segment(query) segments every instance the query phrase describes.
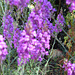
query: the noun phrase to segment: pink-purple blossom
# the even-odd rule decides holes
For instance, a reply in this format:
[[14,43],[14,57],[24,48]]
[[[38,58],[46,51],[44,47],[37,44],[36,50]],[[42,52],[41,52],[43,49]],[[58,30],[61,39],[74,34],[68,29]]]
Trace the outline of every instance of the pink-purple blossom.
[[[70,5],[69,9],[71,13],[73,10],[75,10],[75,0],[66,0],[66,4]],[[70,5],[71,4],[71,5]]]
[[13,40],[14,48],[17,48],[19,44],[19,42],[18,42],[20,38],[21,32],[22,31],[18,28],[17,27],[14,31],[13,36]]
[[63,67],[66,72],[67,70],[67,75],[75,75],[75,63],[72,64],[71,61],[68,61],[67,58],[64,62]]
[[5,40],[3,36],[1,34],[0,37],[0,62],[1,62],[6,59],[6,55],[8,54],[7,50],[7,46],[5,42],[3,41]]
[[[44,55],[48,55],[48,51],[45,51],[45,48],[49,48],[48,44],[49,46],[49,39],[48,38],[44,38],[47,36],[44,37],[43,42],[42,39],[44,35],[42,33],[42,38],[37,37],[37,35],[36,31],[29,31],[23,30],[23,33],[22,31],[21,36],[19,41],[19,45],[17,49],[19,59],[18,57],[18,64],[19,66],[22,59],[24,61],[21,63],[25,63],[30,60],[28,59],[30,58],[34,60],[37,60],[42,61],[42,60],[44,57]],[[48,37],[50,38],[50,36]],[[41,34],[41,33],[40,32],[40,34]],[[47,40],[48,40],[48,41],[47,42]],[[46,44],[47,44],[47,45],[46,46]]]

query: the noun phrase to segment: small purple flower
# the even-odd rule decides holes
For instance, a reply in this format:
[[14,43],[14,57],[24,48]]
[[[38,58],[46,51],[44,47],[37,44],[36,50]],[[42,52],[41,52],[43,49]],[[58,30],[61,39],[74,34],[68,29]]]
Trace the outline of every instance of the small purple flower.
[[71,25],[68,25],[68,28],[71,28]]
[[56,23],[54,29],[56,30],[53,30],[57,33],[58,33],[62,31],[62,27],[64,27],[65,21],[64,17],[63,16],[60,12],[57,17]]
[[66,4],[69,4],[67,5],[71,4],[71,7],[70,5],[69,9],[71,13],[74,9],[75,11],[75,0],[66,0]]

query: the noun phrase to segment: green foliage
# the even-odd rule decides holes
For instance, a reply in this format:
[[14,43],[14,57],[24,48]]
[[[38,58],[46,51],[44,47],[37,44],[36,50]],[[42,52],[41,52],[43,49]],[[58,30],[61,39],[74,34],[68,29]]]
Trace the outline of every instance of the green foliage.
[[[66,20],[66,24],[65,26],[71,25],[71,27],[68,31],[70,32],[66,32],[64,28],[63,31],[65,35],[66,33],[66,36],[64,38],[64,44],[57,38],[57,34],[56,34],[54,39],[57,41],[53,41],[53,44],[51,44],[52,46],[51,50],[49,50],[49,54],[47,58],[48,59],[46,59],[41,62],[36,61],[38,62],[36,62],[30,59],[30,62],[26,62],[28,63],[20,66],[17,66],[17,58],[18,58],[17,54],[16,49],[12,48],[11,50],[8,42],[6,39],[6,42],[9,48],[8,49],[9,53],[6,59],[3,63],[2,66],[0,63],[1,68],[0,66],[1,70],[0,68],[0,75],[44,75],[48,74],[49,75],[50,73],[54,74],[55,71],[59,72],[58,71],[58,67],[59,68],[61,68],[61,67],[57,65],[57,64],[61,65],[62,67],[62,63],[60,64],[59,63],[58,61],[60,60],[56,60],[59,58],[54,57],[56,58],[52,58],[53,54],[58,51],[59,51],[60,50],[54,49],[54,46],[57,44],[54,44],[58,42],[58,46],[62,48],[63,51],[68,52],[69,56],[70,54],[70,59],[73,57],[73,61],[74,59],[73,63],[75,63],[74,57],[72,55],[74,55],[75,57],[75,53],[74,49],[72,53],[69,53],[65,46],[64,46],[65,44],[68,48],[69,49],[73,46],[74,42],[75,41],[71,41],[74,40],[75,37],[74,36],[72,33],[73,32],[75,33],[73,29],[74,29],[75,25],[74,23],[75,23],[74,19],[75,17],[75,10],[72,12],[74,13],[66,12],[67,14],[68,15],[64,16]],[[31,8],[29,5],[30,10],[28,12],[27,9],[29,8],[25,8],[23,14],[24,14],[23,16],[19,10],[18,11],[17,16],[15,15],[16,13],[16,11],[13,11],[13,15],[11,16],[16,17],[16,21],[15,19],[14,24],[15,29],[17,27],[19,23],[19,19],[24,22],[26,22],[30,12],[31,12]],[[9,9],[9,5],[7,5],[5,4],[4,0],[1,0],[0,3],[0,34],[3,34],[2,21],[3,15],[5,14],[5,10],[8,9]],[[54,0],[49,0],[56,9],[61,10],[57,8],[59,5],[55,5],[55,1],[57,0],[52,1]],[[19,28],[20,26],[23,31],[23,28],[19,25]],[[58,75],[58,73],[57,73],[54,75]],[[55,24],[53,21],[53,25]],[[16,7],[13,8],[16,9]],[[53,69],[57,69],[57,70],[55,70]],[[66,75],[66,73],[63,74]],[[65,54],[65,56],[64,59],[66,56]],[[5,7],[7,6],[7,8]],[[9,50],[10,48],[10,52]],[[56,51],[54,50],[58,50]],[[53,64],[54,62],[55,64]],[[32,7],[33,9],[33,6]],[[59,46],[60,45],[62,46]],[[62,52],[61,53],[62,55]],[[62,61],[62,58],[61,59]]]

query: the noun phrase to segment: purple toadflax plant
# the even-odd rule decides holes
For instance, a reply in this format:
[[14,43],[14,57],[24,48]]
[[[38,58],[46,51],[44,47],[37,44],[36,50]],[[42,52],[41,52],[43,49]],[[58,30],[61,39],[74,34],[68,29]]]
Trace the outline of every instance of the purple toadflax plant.
[[[48,55],[48,51],[44,50],[47,49],[45,48],[50,49],[50,45],[49,45],[51,38],[52,35],[55,30],[56,33],[55,29],[57,29],[59,30],[58,31],[58,32],[62,31],[60,30],[57,28],[60,26],[58,25],[62,25],[63,27],[64,23],[64,18],[60,13],[57,18],[58,24],[57,24],[58,27],[53,26],[52,22],[51,24],[50,22],[54,12],[56,11],[55,8],[53,8],[50,2],[46,0],[42,0],[36,1],[37,0],[33,1],[37,3],[36,4],[34,8],[32,10],[28,18],[25,28],[21,33],[21,34],[18,46],[17,47],[18,57],[19,57],[17,61],[18,61],[18,65],[20,65],[20,63],[23,64],[27,62],[28,60],[29,62],[29,58],[35,60],[35,61],[37,60],[42,61],[44,59],[44,55]],[[21,62],[22,60],[22,63]]]
[[[13,29],[13,17],[12,19],[11,15],[6,15],[5,20],[5,24],[3,21],[4,29],[4,35],[7,40],[12,42],[11,39],[12,41],[12,37],[13,35],[13,40],[14,48],[17,48],[18,58],[18,66],[21,64],[19,63],[23,64],[24,64],[28,61],[30,60],[28,59],[33,59],[34,61],[38,60],[41,61],[43,60],[45,55],[48,55],[48,51],[44,50],[47,49],[45,48],[50,49],[50,43],[49,45],[51,38],[52,35],[53,37],[53,33],[56,32],[58,33],[62,31],[60,27],[63,27],[64,25],[64,18],[62,14],[60,13],[57,17],[56,23],[54,27],[53,24],[52,25],[51,20],[55,11],[56,11],[54,7],[53,9],[53,7],[49,1],[45,0],[34,0],[35,4],[35,6],[31,11],[31,13],[30,13],[25,27],[23,31],[22,31],[18,28],[14,29],[14,32]],[[14,5],[18,7],[19,9],[21,9],[19,8],[24,9],[24,7],[26,7],[30,0],[26,1],[28,0],[9,0],[9,4],[12,6]],[[22,63],[21,62],[22,60]]]
[[[51,33],[49,29],[50,25],[52,25],[48,19],[49,17],[51,20],[51,17],[55,10],[52,6],[50,2],[46,1],[46,4],[44,1],[42,2],[39,1],[39,3],[36,2],[36,4],[34,8],[30,14],[28,18],[28,20],[25,27],[25,31],[24,29],[22,33],[21,34],[21,36],[19,41],[19,45],[17,49],[18,55],[19,56],[18,61],[18,66],[20,64],[21,60],[22,59],[23,59],[23,63],[27,63],[25,62],[30,60],[28,59],[30,58],[34,60],[37,60],[42,61],[42,60],[44,57],[44,55],[48,55],[48,51],[45,51],[45,47],[46,48],[50,49],[49,41],[51,36],[50,35]],[[48,10],[49,7],[50,10]],[[50,12],[51,14],[52,15],[49,14]]]

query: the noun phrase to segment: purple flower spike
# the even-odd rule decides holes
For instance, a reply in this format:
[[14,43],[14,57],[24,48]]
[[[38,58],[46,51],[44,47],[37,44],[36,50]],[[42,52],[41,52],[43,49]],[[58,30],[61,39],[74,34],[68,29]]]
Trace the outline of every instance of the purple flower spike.
[[0,62],[1,62],[6,59],[6,55],[8,54],[7,50],[7,46],[5,42],[4,43],[4,39],[2,35],[0,35]]
[[13,24],[13,17],[12,19],[11,15],[7,14],[5,17],[5,22],[4,20],[4,16],[3,19],[3,25],[2,26],[4,27],[3,30],[4,28],[3,33],[5,38],[10,42],[10,46],[12,47],[12,41],[13,29],[14,29]]

